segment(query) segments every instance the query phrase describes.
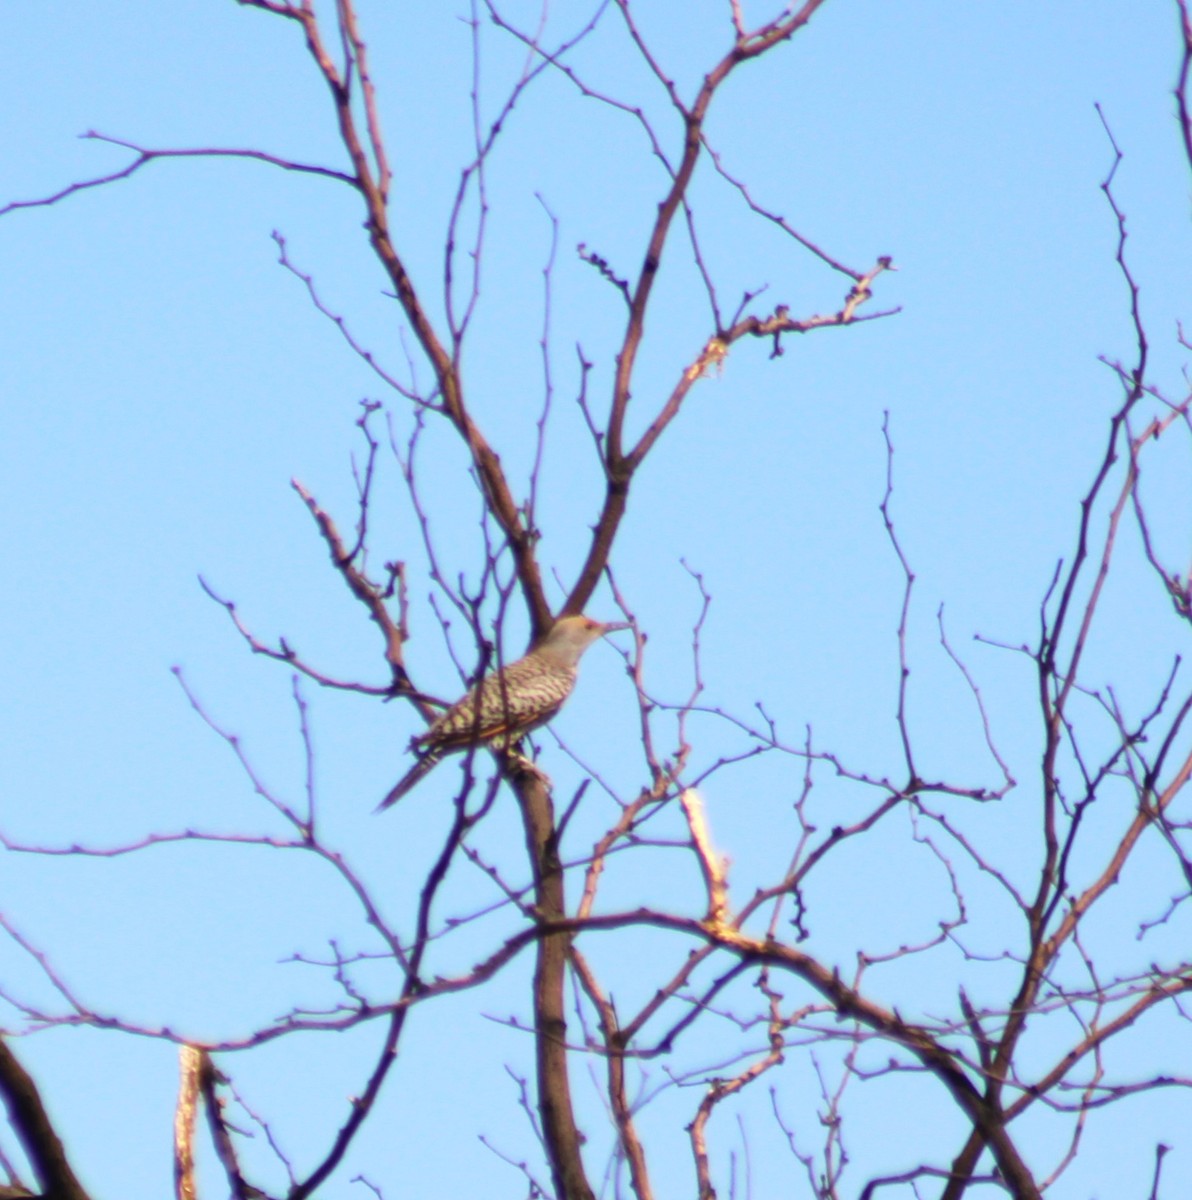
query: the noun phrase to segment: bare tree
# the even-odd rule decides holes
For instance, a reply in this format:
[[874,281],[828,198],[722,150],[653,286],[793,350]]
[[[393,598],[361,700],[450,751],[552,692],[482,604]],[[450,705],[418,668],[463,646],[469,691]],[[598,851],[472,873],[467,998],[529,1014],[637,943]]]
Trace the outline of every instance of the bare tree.
[[[1192,957],[1152,953],[1151,939],[1183,917],[1192,886],[1184,789],[1192,770],[1191,695],[1174,648],[1168,674],[1143,703],[1126,703],[1088,663],[1108,580],[1149,563],[1148,586],[1168,596],[1173,648],[1192,619],[1191,578],[1160,549],[1187,535],[1187,514],[1152,509],[1142,468],[1161,454],[1186,455],[1192,395],[1167,395],[1150,375],[1150,346],[1115,183],[1120,151],[1104,183],[1134,335],[1132,357],[1105,363],[1121,394],[1078,512],[1074,540],[1040,602],[1035,640],[1001,648],[1027,665],[1038,749],[1036,778],[1016,780],[974,672],[939,625],[939,643],[972,697],[968,715],[989,753],[985,782],[929,774],[909,707],[915,572],[895,525],[895,442],[887,424],[883,524],[904,579],[897,633],[899,758],[876,769],[804,732],[790,737],[762,705],[745,715],[706,702],[701,640],[711,599],[696,571],[691,681],[683,697],[656,681],[633,597],[618,586],[614,550],[639,473],[700,383],[742,346],[779,358],[792,339],[895,314],[870,303],[892,259],[848,265],[804,235],[728,171],[707,125],[726,82],[801,36],[824,0],[807,0],[753,26],[736,0],[724,5],[723,49],[691,92],[671,78],[628,0],[600,3],[564,36],[520,25],[494,0],[477,0],[470,17],[479,63],[482,22],[523,48],[525,65],[492,115],[474,101],[474,157],[461,169],[437,284],[420,281],[392,216],[394,179],[367,42],[353,0],[318,13],[312,0],[239,0],[298,33],[327,94],[344,153],[335,167],[236,147],[156,148],[93,132],[129,155],[126,166],[1,211],[57,204],[174,158],[250,159],[349,189],[361,207],[368,244],[402,315],[408,370],[383,366],[276,234],[280,261],[375,376],[386,400],[362,403],[353,513],[334,512],[303,484],[293,483],[338,576],[380,637],[381,672],[356,680],[256,631],[231,598],[204,583],[247,648],[290,671],[309,787],[296,804],[258,775],[242,742],[179,677],[196,712],[226,744],[285,834],[177,829],[110,846],[4,844],[29,854],[119,858],[185,842],[291,852],[331,873],[356,906],[372,943],[313,961],[337,991],[332,1006],[295,1005],[273,1022],[205,1039],[98,1007],[6,916],[8,938],[39,966],[54,1000],[35,1003],[0,981],[14,1033],[75,1024],[178,1043],[183,1066],[174,1137],[177,1195],[197,1197],[196,1154],[213,1154],[233,1196],[311,1197],[342,1170],[380,1103],[417,1012],[485,986],[529,956],[534,1079],[517,1082],[546,1167],[503,1153],[531,1196],[666,1195],[678,1190],[657,1166],[648,1135],[656,1112],[684,1131],[696,1195],[750,1193],[714,1134],[723,1113],[763,1096],[768,1125],[806,1181],[786,1191],[824,1198],[901,1194],[1042,1196],[1075,1162],[1095,1113],[1167,1089],[1188,1090],[1192,1074],[1134,1069],[1131,1039],[1146,1022],[1167,1021],[1184,1036]],[[551,458],[552,348],[545,331],[543,399],[517,412],[527,473],[514,475],[478,415],[464,353],[485,297],[489,172],[508,124],[542,78],[554,77],[633,124],[664,172],[638,260],[628,267],[585,245],[577,257],[615,296],[623,317],[603,396],[589,382],[597,365],[579,348],[575,405],[591,441],[586,469],[601,491],[583,558],[569,574],[543,553],[542,471]],[[400,702],[431,723],[445,706],[412,650],[437,626],[456,659],[462,688],[510,661],[504,630],[524,617],[535,647],[561,618],[603,606],[632,626],[623,655],[643,764],[629,791],[571,753],[578,783],[564,793],[522,743],[463,739],[450,817],[432,854],[400,853],[400,873],[420,880],[412,908],[394,914],[386,885],[330,839],[311,783],[314,753],[302,684]],[[238,1061],[268,1046],[362,1028],[380,1030],[359,1087],[306,1165],[290,1159],[234,1088]],[[697,170],[713,171],[763,228],[779,231],[826,273],[820,312],[750,291],[727,298],[691,200]],[[825,881],[866,861],[869,850],[926,879],[939,903],[928,929],[910,919],[905,940],[891,945],[879,926],[856,930],[852,947],[819,944],[813,928]],[[877,1079],[943,1096],[954,1121],[913,1166],[859,1180],[849,1173],[853,1096]],[[29,1171],[5,1158],[12,1195],[85,1196],[40,1092],[8,1040],[0,1044],[0,1088]],[[744,763],[767,756],[783,763],[791,797],[766,800],[784,862],[778,871],[731,870],[701,796],[738,788]],[[657,401],[635,387],[662,271],[677,260],[700,285],[706,329]],[[427,486],[427,431],[453,433],[483,511],[471,546],[445,545]],[[580,51],[611,30],[666,97],[665,122],[591,82]],[[1100,920],[1141,847],[1160,847],[1187,886],[1168,901],[1159,872],[1137,905],[1150,914],[1130,947]],[[380,480],[402,482],[427,569],[415,588],[407,561],[377,562]],[[526,855],[514,865],[485,835],[507,792],[517,801]],[[1188,94],[1192,23],[1179,0],[1183,45],[1176,106],[1192,166]],[[274,1154],[270,1177],[246,1148],[244,1121],[255,1122]],[[597,1082],[601,1108],[576,1095],[580,1075]],[[545,269],[547,320],[558,261],[553,247]],[[1156,1144],[1151,1195],[1158,1197],[1166,1145]],[[745,1144],[763,1137],[754,1107]],[[998,805],[1015,787],[1030,803]],[[1127,530],[1142,548],[1131,564]]]

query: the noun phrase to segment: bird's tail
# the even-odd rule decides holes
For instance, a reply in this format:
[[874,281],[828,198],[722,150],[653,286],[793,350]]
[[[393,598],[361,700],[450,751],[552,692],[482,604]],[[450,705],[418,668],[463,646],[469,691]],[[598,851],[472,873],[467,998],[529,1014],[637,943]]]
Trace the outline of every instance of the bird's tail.
[[380,812],[393,805],[417,785],[440,761],[441,755],[432,750],[422,754],[406,774],[389,792],[374,811]]

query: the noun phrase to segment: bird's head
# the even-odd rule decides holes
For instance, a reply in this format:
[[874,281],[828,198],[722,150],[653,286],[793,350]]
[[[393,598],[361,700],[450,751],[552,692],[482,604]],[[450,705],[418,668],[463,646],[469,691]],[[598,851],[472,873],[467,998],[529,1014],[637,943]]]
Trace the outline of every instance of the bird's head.
[[567,663],[574,664],[590,645],[608,633],[630,628],[627,622],[601,622],[583,615],[571,615],[558,619],[537,649],[554,654]]

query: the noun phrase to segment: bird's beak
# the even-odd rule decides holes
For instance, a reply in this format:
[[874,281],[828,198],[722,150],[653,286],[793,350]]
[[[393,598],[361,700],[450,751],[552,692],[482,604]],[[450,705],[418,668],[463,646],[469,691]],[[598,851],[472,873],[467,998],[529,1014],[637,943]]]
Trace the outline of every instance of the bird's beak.
[[611,622],[603,624],[603,631],[604,635],[615,632],[633,628],[629,622]]

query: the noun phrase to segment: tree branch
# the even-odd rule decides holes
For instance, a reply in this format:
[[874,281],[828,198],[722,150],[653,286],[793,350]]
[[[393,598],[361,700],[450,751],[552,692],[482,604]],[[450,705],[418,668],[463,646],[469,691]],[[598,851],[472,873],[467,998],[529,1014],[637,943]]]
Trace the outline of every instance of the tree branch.
[[0,1090],[7,1108],[10,1122],[32,1166],[39,1184],[47,1200],[90,1200],[89,1194],[80,1183],[71,1166],[60,1138],[49,1117],[36,1084],[12,1051],[7,1038],[0,1036]]

